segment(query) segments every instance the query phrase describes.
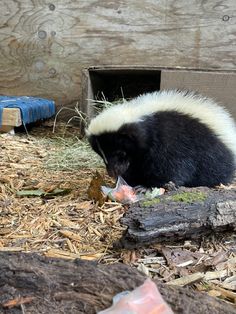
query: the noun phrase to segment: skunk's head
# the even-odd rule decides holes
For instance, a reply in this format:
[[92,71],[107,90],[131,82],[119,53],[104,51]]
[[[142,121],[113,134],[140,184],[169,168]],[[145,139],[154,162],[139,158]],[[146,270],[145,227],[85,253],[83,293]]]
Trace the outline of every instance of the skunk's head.
[[88,137],[91,146],[95,152],[101,156],[106,166],[109,175],[115,178],[119,176],[123,176],[127,173],[137,157],[137,152],[138,148],[142,149],[142,143],[145,143],[144,139],[144,135],[142,131],[136,123],[131,125],[126,125],[116,132],[105,132],[101,134],[97,135],[91,134]]

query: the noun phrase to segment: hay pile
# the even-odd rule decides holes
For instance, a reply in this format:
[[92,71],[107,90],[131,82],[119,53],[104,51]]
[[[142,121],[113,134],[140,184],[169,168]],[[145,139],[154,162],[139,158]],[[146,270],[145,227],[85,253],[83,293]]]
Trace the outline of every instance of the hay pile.
[[[107,202],[103,205],[99,206],[88,198],[87,190],[92,177],[97,168],[101,173],[105,172],[100,160],[92,153],[87,144],[77,139],[77,130],[72,127],[62,139],[63,128],[57,127],[56,135],[52,135],[52,127],[45,126],[32,129],[29,137],[23,134],[13,136],[5,134],[0,134],[0,251],[16,251],[37,252],[47,256],[67,258],[80,258],[90,260],[97,260],[102,263],[112,263],[120,261],[137,268],[148,275],[173,284],[188,285],[195,289],[206,291],[210,294],[224,299],[232,303],[236,303],[236,239],[235,234],[221,235],[217,238],[207,238],[202,243],[186,242],[168,246],[154,245],[143,249],[118,251],[113,249],[113,243],[120,238],[124,228],[120,225],[119,220],[125,212],[125,207],[117,203]],[[30,194],[22,197],[22,191]],[[176,282],[176,277],[181,280]]]

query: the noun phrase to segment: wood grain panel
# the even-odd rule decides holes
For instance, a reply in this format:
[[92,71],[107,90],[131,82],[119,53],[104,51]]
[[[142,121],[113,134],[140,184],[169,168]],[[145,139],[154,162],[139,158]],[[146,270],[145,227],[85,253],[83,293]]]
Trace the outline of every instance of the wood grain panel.
[[236,38],[236,0],[201,1],[173,0],[128,0],[110,0],[57,0],[49,2],[48,0],[1,0],[0,31],[0,93],[14,95],[33,95],[55,99],[58,106],[75,102],[81,100],[81,70],[90,66],[116,65],[141,66],[192,67],[198,69],[234,69],[236,64],[235,48]]

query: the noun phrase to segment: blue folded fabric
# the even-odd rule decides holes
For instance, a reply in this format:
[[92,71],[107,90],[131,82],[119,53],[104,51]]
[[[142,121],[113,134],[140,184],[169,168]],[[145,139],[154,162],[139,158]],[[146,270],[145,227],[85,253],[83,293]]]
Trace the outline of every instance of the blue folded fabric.
[[54,115],[55,115],[56,110],[55,106],[55,102],[51,100],[40,98],[24,96],[1,96],[0,94],[0,127],[2,124],[2,116],[3,108],[19,108],[21,112],[21,116],[23,124],[26,124],[34,122],[40,120],[52,117]]

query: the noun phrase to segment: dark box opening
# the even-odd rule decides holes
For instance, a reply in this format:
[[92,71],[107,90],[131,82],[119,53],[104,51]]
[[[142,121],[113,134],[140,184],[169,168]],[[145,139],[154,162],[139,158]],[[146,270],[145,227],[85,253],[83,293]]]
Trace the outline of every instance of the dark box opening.
[[161,69],[113,69],[91,68],[93,69],[88,69],[86,77],[87,77],[87,96],[84,100],[84,110],[90,119],[94,115],[93,104],[92,100],[106,100],[110,102],[114,102],[123,99],[123,96],[127,100],[135,97],[141,94],[149,92],[156,91],[160,90],[161,76]]

